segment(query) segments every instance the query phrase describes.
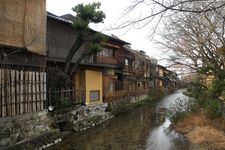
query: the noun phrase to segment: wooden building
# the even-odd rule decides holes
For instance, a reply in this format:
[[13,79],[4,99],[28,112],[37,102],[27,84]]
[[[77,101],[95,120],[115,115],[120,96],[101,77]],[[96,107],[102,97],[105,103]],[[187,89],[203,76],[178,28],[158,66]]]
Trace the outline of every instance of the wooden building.
[[46,27],[46,19],[45,0],[38,1],[36,0],[28,0],[30,1],[22,0],[1,0],[0,3],[0,73],[0,117],[8,116],[42,110],[46,107],[46,80],[45,65],[46,51],[45,47]]
[[[128,44],[130,43],[128,43],[115,37],[111,36],[107,36],[108,40],[106,41],[107,42],[101,43],[103,47],[101,51],[97,53],[93,54],[86,55],[80,63],[80,71],[85,70],[92,70],[92,74],[95,73],[95,74],[99,73],[99,76],[102,76],[102,80],[99,79],[99,82],[102,82],[102,86],[103,87],[99,86],[94,89],[95,88],[89,88],[87,80],[93,83],[94,81],[98,82],[98,80],[93,79],[94,75],[90,75],[90,81],[86,74],[86,91],[87,92],[86,97],[86,104],[94,104],[98,103],[97,101],[93,102],[90,101],[94,101],[92,99],[99,99],[100,103],[104,101],[105,102],[119,97],[124,91],[124,86],[123,69],[120,63],[121,59],[121,54],[123,50],[123,45]],[[95,83],[91,85],[95,85],[99,84]],[[94,98],[94,94],[98,97]],[[92,95],[93,92],[93,97]]]
[[[149,58],[144,51],[137,51],[133,50],[128,46],[131,44],[124,41],[115,36],[104,35],[107,36],[107,41],[101,43],[103,48],[100,52],[85,55],[79,63],[78,67],[70,77],[71,81],[70,89],[71,87],[76,91],[74,101],[88,105],[93,105],[102,103],[133,95],[148,93],[150,89],[156,86],[158,87],[162,87],[166,85],[166,77],[169,73],[166,68],[157,64],[157,62]],[[69,14],[61,16],[57,16],[48,12],[47,23],[47,66],[51,69],[55,67],[62,71],[65,66],[65,61],[70,49],[75,41],[77,36],[77,31],[72,26],[72,21],[75,17]],[[51,85],[57,82],[49,73],[48,82],[49,87],[56,87]],[[80,49],[86,51],[88,48],[85,43]],[[76,57],[75,55],[71,62],[75,64]]]
[[166,67],[159,65],[157,65],[156,68],[156,84],[155,86],[160,88],[164,90],[173,90],[177,88],[178,87],[178,83],[179,81],[178,77],[176,73],[167,69]]
[[[74,95],[83,95],[80,97],[73,100],[75,100],[89,105],[102,103],[103,99],[107,99],[110,95],[114,95],[115,91],[123,89],[122,78],[122,69],[119,62],[120,55],[121,49],[123,45],[128,43],[115,37],[109,36],[106,35],[108,39],[106,42],[101,43],[103,47],[102,51],[97,53],[87,55],[79,62],[79,66],[70,78],[71,78],[72,82],[71,86],[77,91],[85,91],[85,93]],[[71,19],[73,19],[73,15],[65,15],[60,17],[50,13],[48,13],[47,22],[47,65],[51,68],[56,67],[62,70],[65,65],[65,61],[69,51],[76,39],[77,31],[72,27],[72,23]],[[49,87],[53,87],[50,85],[56,82],[51,80],[52,76],[51,78],[49,75]],[[83,50],[87,49],[86,44],[82,48]],[[71,62],[74,63],[75,55]]]

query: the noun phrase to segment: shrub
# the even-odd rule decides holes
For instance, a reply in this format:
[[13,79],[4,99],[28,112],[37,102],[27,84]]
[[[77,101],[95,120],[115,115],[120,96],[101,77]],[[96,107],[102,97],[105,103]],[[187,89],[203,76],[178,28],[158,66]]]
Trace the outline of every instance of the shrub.
[[150,99],[154,100],[159,98],[163,96],[164,95],[165,95],[162,89],[160,88],[154,88],[150,89],[150,90],[148,94]]
[[206,110],[208,114],[211,118],[218,118],[222,116],[222,111],[220,106],[220,102],[217,100],[212,100],[207,104],[206,109]]
[[127,112],[131,110],[133,106],[130,101],[131,100],[125,99],[123,100],[117,101],[112,103],[109,105],[108,106],[108,110],[114,115],[119,115],[125,113],[123,112]]
[[194,105],[194,101],[191,99],[178,99],[171,105],[170,106],[167,112],[167,115],[171,121],[171,122],[175,123],[179,120],[185,118],[188,112],[192,111]]
[[107,112],[111,112],[113,109],[112,103],[108,103],[107,107],[105,111]]

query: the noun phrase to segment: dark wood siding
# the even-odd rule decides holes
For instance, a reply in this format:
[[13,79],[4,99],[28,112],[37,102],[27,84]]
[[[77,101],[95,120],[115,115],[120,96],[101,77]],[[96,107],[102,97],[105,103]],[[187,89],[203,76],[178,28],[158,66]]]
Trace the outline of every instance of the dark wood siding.
[[53,59],[58,60],[65,61],[65,60],[70,49],[75,41],[77,36],[77,32],[76,31],[72,26],[71,24],[54,19],[48,17],[47,20],[47,53],[48,59]]

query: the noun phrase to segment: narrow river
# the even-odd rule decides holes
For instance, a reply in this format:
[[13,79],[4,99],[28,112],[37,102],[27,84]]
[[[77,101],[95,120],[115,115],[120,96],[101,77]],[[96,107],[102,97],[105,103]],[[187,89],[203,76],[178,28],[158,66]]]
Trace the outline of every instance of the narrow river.
[[177,102],[177,100],[187,98],[182,94],[183,90],[177,90],[177,91],[159,100],[153,104],[143,106],[136,108],[131,112],[129,112],[114,118],[108,121],[102,125],[92,129],[90,129],[86,132],[82,133],[74,133],[67,135],[63,141],[59,144],[51,148],[55,150],[119,150],[182,150],[188,150],[189,148],[183,137],[174,131],[169,128],[171,123],[169,119],[162,116],[162,112],[172,104]]

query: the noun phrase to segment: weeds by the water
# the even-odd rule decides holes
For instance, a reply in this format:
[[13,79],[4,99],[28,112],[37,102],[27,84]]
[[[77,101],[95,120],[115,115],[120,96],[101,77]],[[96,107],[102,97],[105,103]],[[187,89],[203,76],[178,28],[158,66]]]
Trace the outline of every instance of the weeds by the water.
[[108,106],[106,110],[107,111],[111,112],[114,115],[119,115],[129,111],[136,107],[140,107],[141,106],[150,104],[155,100],[163,96],[164,94],[162,89],[158,88],[154,88],[149,91],[148,96],[146,99],[139,101],[134,102],[136,103],[132,103],[130,98],[125,98],[127,99],[122,100],[115,102],[117,101],[108,104]]
[[225,137],[223,132],[219,130],[214,128],[211,126],[204,126],[202,127],[196,127],[194,130],[187,134],[187,137],[190,139],[194,139],[190,141],[193,143],[196,144],[204,145],[210,149],[216,149],[221,150],[225,148]]
[[193,99],[192,98],[188,99],[184,98],[180,98],[178,99],[171,105],[170,106],[168,110],[167,111],[167,116],[171,121],[171,122],[175,123],[181,119],[185,118],[187,114],[195,109],[195,104]]
[[218,128],[217,125],[219,124],[223,124],[224,120],[212,120],[207,117],[208,115],[204,112],[201,112],[197,113],[190,113],[184,118],[176,123],[175,127],[177,131],[185,135],[191,143],[199,145],[206,147],[210,149],[214,149],[223,150],[225,146],[225,136],[223,130],[225,129],[225,125],[223,128]]
[[139,107],[145,105],[151,104],[153,101],[154,100],[150,97],[147,98],[141,101],[134,103],[134,107]]
[[[221,150],[225,148],[225,137],[224,133],[225,129],[225,119],[221,118],[222,114],[222,109],[220,101],[208,95],[206,91],[202,90],[201,89],[201,93],[197,93],[200,90],[195,91],[187,91],[183,94],[194,97],[189,99],[188,101],[182,100],[179,102],[175,103],[175,105],[171,106],[169,113],[171,115],[170,118],[173,124],[177,131],[185,135],[191,143],[203,146],[204,148],[211,149],[216,149]],[[224,126],[221,125],[224,124]]]
[[180,120],[179,119],[175,126],[177,131],[181,133],[186,134],[192,131],[193,129],[194,131],[194,128],[198,126],[199,127],[206,126],[204,125],[209,125],[210,123],[210,121],[202,111],[201,113],[193,114],[195,113],[190,113],[186,115],[186,117]]

